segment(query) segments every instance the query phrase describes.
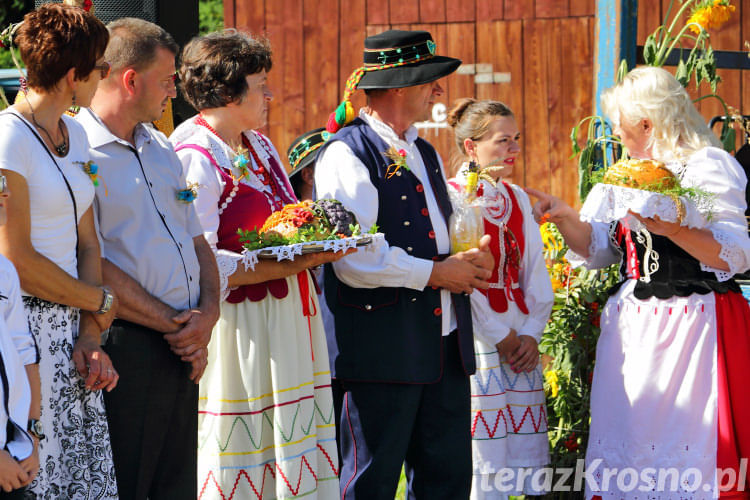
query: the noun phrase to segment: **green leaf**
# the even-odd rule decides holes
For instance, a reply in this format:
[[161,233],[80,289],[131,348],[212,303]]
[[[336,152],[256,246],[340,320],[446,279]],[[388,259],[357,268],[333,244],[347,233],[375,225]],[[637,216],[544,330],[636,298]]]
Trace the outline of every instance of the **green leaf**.
[[728,122],[724,122],[725,124],[722,129],[722,134],[721,139],[722,145],[724,150],[731,153],[735,150],[736,138],[736,132],[734,128],[728,126]]
[[684,61],[680,58],[678,65],[675,75],[675,77],[683,87],[687,87],[690,77],[688,67]]
[[571,129],[570,137],[572,149],[572,154],[569,159],[573,158],[578,154],[579,154],[581,150],[578,144],[578,140],[577,140],[580,124],[580,123]]
[[618,83],[622,82],[625,76],[627,75],[628,71],[628,66],[627,61],[628,60],[624,59],[620,62],[617,73],[616,78],[616,83]]
[[644,44],[643,53],[644,61],[646,65],[654,66],[656,61],[657,50],[657,46],[656,41],[653,34],[650,34],[647,38]]

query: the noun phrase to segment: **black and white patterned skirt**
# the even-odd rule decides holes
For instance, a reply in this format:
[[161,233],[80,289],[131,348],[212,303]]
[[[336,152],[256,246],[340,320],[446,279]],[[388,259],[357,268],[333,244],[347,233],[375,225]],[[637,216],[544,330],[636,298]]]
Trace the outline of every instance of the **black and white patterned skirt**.
[[26,498],[53,499],[114,499],[118,497],[116,481],[102,392],[85,389],[84,380],[79,376],[72,359],[73,348],[78,335],[79,310],[33,297],[24,297],[24,307],[31,331],[37,343],[40,353],[41,403],[41,418],[46,436],[41,442],[39,451],[40,471],[26,493]]

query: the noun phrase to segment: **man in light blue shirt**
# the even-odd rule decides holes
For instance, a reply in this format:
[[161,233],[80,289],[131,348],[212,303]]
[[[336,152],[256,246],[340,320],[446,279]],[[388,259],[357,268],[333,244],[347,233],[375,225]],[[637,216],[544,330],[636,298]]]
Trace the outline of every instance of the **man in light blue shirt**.
[[111,75],[101,82],[90,109],[79,112],[78,119],[88,133],[92,159],[98,163],[101,181],[96,194],[95,209],[102,245],[104,281],[115,290],[121,302],[105,348],[120,373],[119,386],[105,397],[120,498],[156,499],[197,498],[197,383],[204,371],[211,330],[218,317],[219,281],[215,258],[205,238],[192,205],[177,194],[187,188],[179,160],[165,137],[148,123],[159,118],[169,99],[177,94],[174,83],[176,44],[162,28],[139,19],[125,18],[109,24],[111,39],[104,58],[112,65]]

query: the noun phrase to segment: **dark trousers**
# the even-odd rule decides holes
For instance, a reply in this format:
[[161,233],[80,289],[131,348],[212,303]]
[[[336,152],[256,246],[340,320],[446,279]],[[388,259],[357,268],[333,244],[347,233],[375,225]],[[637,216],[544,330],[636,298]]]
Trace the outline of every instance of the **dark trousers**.
[[409,482],[409,498],[435,500],[460,500],[469,498],[472,476],[470,424],[470,397],[469,380],[462,367],[455,333],[443,338],[443,366],[441,380],[431,384],[404,384],[340,381],[343,388],[339,446],[343,460],[340,477],[342,499],[394,499],[403,462]]
[[24,500],[24,493],[26,490],[25,486],[23,488],[17,489],[10,492],[5,492],[0,489],[0,500]]
[[119,494],[122,500],[197,499],[197,414],[198,386],[189,380],[190,364],[181,361],[170,349],[162,333],[131,323],[118,320],[112,325],[105,348],[120,376],[118,386],[110,393],[104,393]]

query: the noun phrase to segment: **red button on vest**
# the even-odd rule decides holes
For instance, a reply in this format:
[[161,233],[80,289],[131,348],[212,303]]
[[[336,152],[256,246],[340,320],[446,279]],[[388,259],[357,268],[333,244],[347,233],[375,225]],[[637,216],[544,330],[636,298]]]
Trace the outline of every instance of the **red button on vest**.
[[439,288],[436,286],[431,286],[431,289],[436,290]]
[[416,191],[422,193],[424,189],[422,184],[418,184],[416,187]]
[[429,214],[429,212],[427,208],[423,208],[421,211],[421,214],[424,216],[428,216]]
[[435,308],[433,312],[433,313],[435,316],[439,316],[443,313],[442,312],[441,308]]
[[435,232],[431,230],[430,232],[429,230],[428,237],[431,239],[435,239]]

